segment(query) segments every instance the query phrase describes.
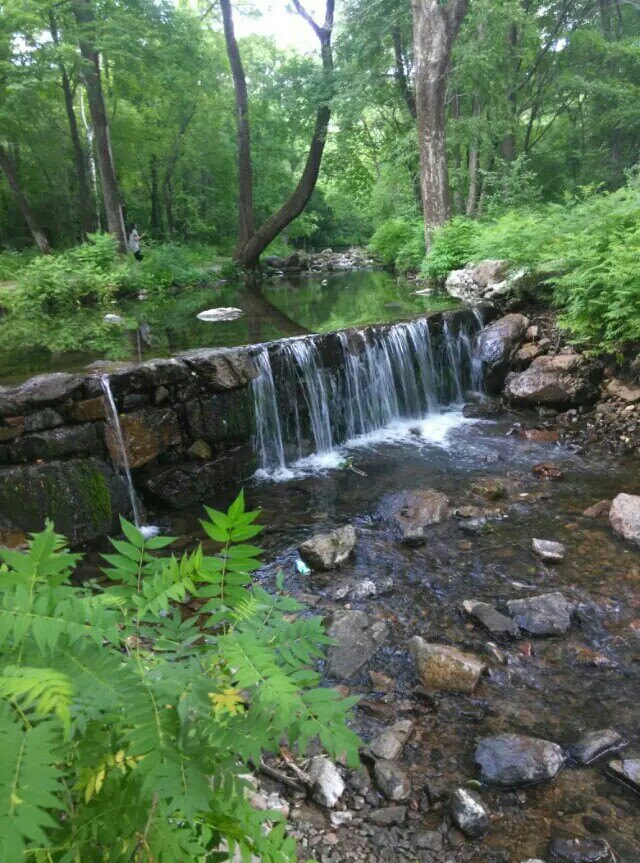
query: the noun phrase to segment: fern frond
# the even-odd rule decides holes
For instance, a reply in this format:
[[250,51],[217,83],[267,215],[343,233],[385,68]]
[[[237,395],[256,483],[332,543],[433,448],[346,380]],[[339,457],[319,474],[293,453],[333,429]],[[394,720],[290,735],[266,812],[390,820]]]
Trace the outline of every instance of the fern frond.
[[73,683],[66,674],[51,668],[43,668],[6,666],[0,677],[0,697],[19,704],[22,710],[26,712],[33,709],[40,717],[55,714],[58,718],[68,735],[71,720],[70,709],[74,691]]

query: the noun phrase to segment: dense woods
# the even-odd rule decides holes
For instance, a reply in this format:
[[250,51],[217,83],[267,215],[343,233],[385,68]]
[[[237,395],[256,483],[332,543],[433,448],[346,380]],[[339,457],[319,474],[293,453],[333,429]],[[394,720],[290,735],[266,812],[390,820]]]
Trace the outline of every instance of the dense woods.
[[233,20],[264,11],[259,4],[207,4],[199,8],[140,0],[51,4],[37,0],[3,2],[0,31],[0,241],[5,248],[70,246],[98,226],[110,230],[123,244],[123,221],[136,221],[155,239],[207,242],[226,252],[254,240],[244,259],[253,259],[279,234],[317,246],[364,242],[386,218],[416,218],[423,208],[428,226],[440,224],[453,214],[483,215],[513,206],[527,206],[590,187],[618,188],[637,160],[639,139],[640,15],[632,3],[509,0],[443,3],[347,0],[334,4],[292,5],[289,15],[302,15],[318,36],[316,49],[304,53],[262,36],[233,37]]

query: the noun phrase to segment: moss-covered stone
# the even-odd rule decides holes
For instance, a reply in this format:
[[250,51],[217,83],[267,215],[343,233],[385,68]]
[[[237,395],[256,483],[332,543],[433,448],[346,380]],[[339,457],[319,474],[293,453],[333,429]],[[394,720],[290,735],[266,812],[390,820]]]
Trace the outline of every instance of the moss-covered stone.
[[52,519],[57,531],[66,535],[73,544],[80,544],[106,535],[117,528],[117,514],[130,515],[130,502],[125,484],[109,465],[97,459],[89,458],[55,462],[0,470],[0,529],[7,530],[33,531],[41,529],[46,518]]

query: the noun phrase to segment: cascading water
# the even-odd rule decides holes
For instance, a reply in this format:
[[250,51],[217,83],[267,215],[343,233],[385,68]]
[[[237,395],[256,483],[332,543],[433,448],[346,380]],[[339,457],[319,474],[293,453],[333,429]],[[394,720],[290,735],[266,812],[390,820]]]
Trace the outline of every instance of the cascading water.
[[148,539],[157,535],[161,531],[158,527],[150,525],[142,525],[138,503],[132,479],[127,450],[124,439],[118,413],[108,375],[100,376],[100,382],[107,408],[107,418],[113,429],[118,452],[118,459],[113,460],[114,467],[118,472],[123,471],[132,511],[135,526],[140,530],[144,537]]
[[436,417],[449,405],[461,405],[466,391],[481,389],[482,368],[473,353],[474,334],[483,322],[476,315],[470,327],[444,315],[441,336],[435,341],[426,318],[386,327],[375,327],[362,332],[340,332],[336,334],[342,355],[339,363],[332,362],[330,369],[325,369],[314,337],[292,340],[274,349],[271,357],[267,346],[261,347],[255,357],[260,375],[252,383],[256,418],[256,450],[261,470],[273,474],[286,474],[290,459],[295,462],[336,452],[336,447],[372,440],[383,431],[404,424],[405,434],[407,421],[421,422],[430,416]]
[[100,379],[101,388],[105,397],[108,415],[108,420],[111,424],[113,429],[118,450],[118,461],[114,460],[114,466],[117,470],[122,469],[124,473],[131,505],[135,526],[140,528],[140,518],[137,500],[132,480],[127,451],[122,432],[117,409],[111,388],[108,375],[103,375]]

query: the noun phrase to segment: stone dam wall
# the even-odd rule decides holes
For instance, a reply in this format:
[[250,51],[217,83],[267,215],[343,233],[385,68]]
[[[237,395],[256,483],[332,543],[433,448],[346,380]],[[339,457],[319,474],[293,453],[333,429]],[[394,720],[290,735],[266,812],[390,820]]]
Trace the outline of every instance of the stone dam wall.
[[[264,345],[227,349],[201,349],[172,358],[116,366],[108,373],[135,488],[142,498],[164,507],[184,508],[210,500],[226,483],[238,488],[257,469],[253,446],[254,412],[251,382],[259,374],[253,357]],[[81,375],[55,373],[32,378],[16,388],[0,388],[0,533],[40,530],[47,517],[75,545],[94,540],[118,529],[117,514],[131,516],[128,490],[119,470],[121,458],[113,424],[107,420],[108,412],[99,374]],[[305,337],[314,341],[325,368],[334,368],[345,361],[339,332]],[[456,327],[472,314],[467,309],[428,315],[430,330],[437,341],[446,317]],[[348,329],[349,349],[358,352],[366,342],[367,330]],[[276,371],[282,341],[267,344]],[[386,330],[394,324],[367,329]]]

